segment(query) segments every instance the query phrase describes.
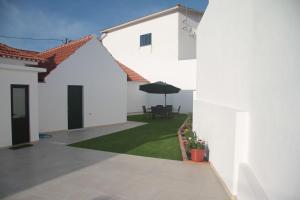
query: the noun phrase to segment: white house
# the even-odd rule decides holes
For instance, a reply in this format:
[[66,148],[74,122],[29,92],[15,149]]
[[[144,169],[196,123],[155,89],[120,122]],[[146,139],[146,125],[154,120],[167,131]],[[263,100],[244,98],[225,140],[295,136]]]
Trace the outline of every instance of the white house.
[[[196,73],[196,61],[195,57],[196,53],[196,29],[202,17],[203,13],[177,4],[176,6],[171,8],[148,15],[119,25],[103,30],[101,37],[103,44],[112,54],[117,60],[132,68],[133,70],[147,78],[150,82],[163,81],[174,85],[182,89],[181,93],[177,94],[181,100],[182,108],[189,112],[192,112],[192,103],[193,91],[196,87],[195,75]],[[159,99],[153,104],[161,104],[160,96],[156,97],[151,97],[151,99]],[[188,102],[182,100],[187,98]]]
[[47,71],[45,69],[30,67],[27,65],[34,65],[43,60],[32,54],[33,52],[24,51],[0,44],[0,103],[0,147],[4,147],[37,141],[39,139],[38,106],[38,73]]
[[210,149],[210,161],[232,194],[237,196],[237,199],[246,200],[250,199],[291,200],[300,199],[300,171],[300,136],[299,132],[300,128],[300,89],[300,47],[299,42],[300,28],[299,24],[300,14],[300,2],[291,0],[283,1],[261,0],[230,0],[226,1],[210,1],[197,31],[197,53],[198,61],[196,98],[194,102],[194,128],[197,132],[199,137],[207,141]]
[[79,40],[76,40],[61,46],[39,53],[38,56],[48,61],[39,65],[48,69],[46,73],[40,74],[39,93],[40,132],[44,132],[71,129],[126,122],[127,112],[127,79],[126,75],[111,55],[94,36],[87,36]]

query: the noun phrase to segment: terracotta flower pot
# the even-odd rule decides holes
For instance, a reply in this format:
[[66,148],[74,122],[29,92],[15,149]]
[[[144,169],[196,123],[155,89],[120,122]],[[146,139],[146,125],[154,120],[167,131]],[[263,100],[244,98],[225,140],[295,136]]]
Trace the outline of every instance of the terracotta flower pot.
[[204,159],[205,150],[203,149],[191,149],[191,160],[195,162],[202,162]]

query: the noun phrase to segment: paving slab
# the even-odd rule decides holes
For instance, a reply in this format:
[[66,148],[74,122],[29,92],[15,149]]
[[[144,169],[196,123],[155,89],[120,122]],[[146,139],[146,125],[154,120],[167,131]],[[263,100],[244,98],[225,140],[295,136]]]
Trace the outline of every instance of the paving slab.
[[[130,122],[125,125],[113,125],[105,127],[98,127],[97,130],[79,130],[74,133],[61,132],[49,139],[43,139],[35,145],[31,147],[16,150],[4,149],[0,149],[0,198],[12,200],[25,199],[32,199],[51,200],[55,199],[106,200],[177,200],[201,199],[206,200],[225,200],[229,199],[219,180],[215,175],[209,164],[194,164],[177,161],[121,154],[86,149],[71,147],[61,144],[67,144],[91,137],[98,136],[142,124],[134,124]],[[90,134],[87,136],[81,136],[84,134]]]
[[51,138],[47,138],[47,141],[57,144],[62,144],[62,145],[75,143],[81,141],[101,136],[128,129],[132,128],[146,124],[147,123],[129,121],[125,123],[124,123],[109,125],[92,127],[88,128],[73,130],[67,130],[51,132],[47,132],[46,134],[50,134],[52,136]]

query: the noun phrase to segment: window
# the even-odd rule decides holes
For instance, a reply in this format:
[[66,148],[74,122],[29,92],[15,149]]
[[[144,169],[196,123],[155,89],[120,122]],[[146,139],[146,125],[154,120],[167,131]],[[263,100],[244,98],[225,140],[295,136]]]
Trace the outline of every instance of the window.
[[151,45],[152,43],[152,35],[153,34],[150,33],[146,34],[140,35],[140,44],[141,48],[143,46]]

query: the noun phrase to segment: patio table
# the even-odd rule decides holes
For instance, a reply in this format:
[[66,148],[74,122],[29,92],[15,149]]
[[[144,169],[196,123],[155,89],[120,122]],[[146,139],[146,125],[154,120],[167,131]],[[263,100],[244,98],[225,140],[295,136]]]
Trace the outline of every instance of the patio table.
[[172,115],[172,110],[173,106],[171,105],[164,106],[160,105],[156,105],[158,106],[151,106],[151,110],[152,116],[153,119],[157,117],[155,116],[158,116],[162,118],[167,117],[165,118],[170,118]]

